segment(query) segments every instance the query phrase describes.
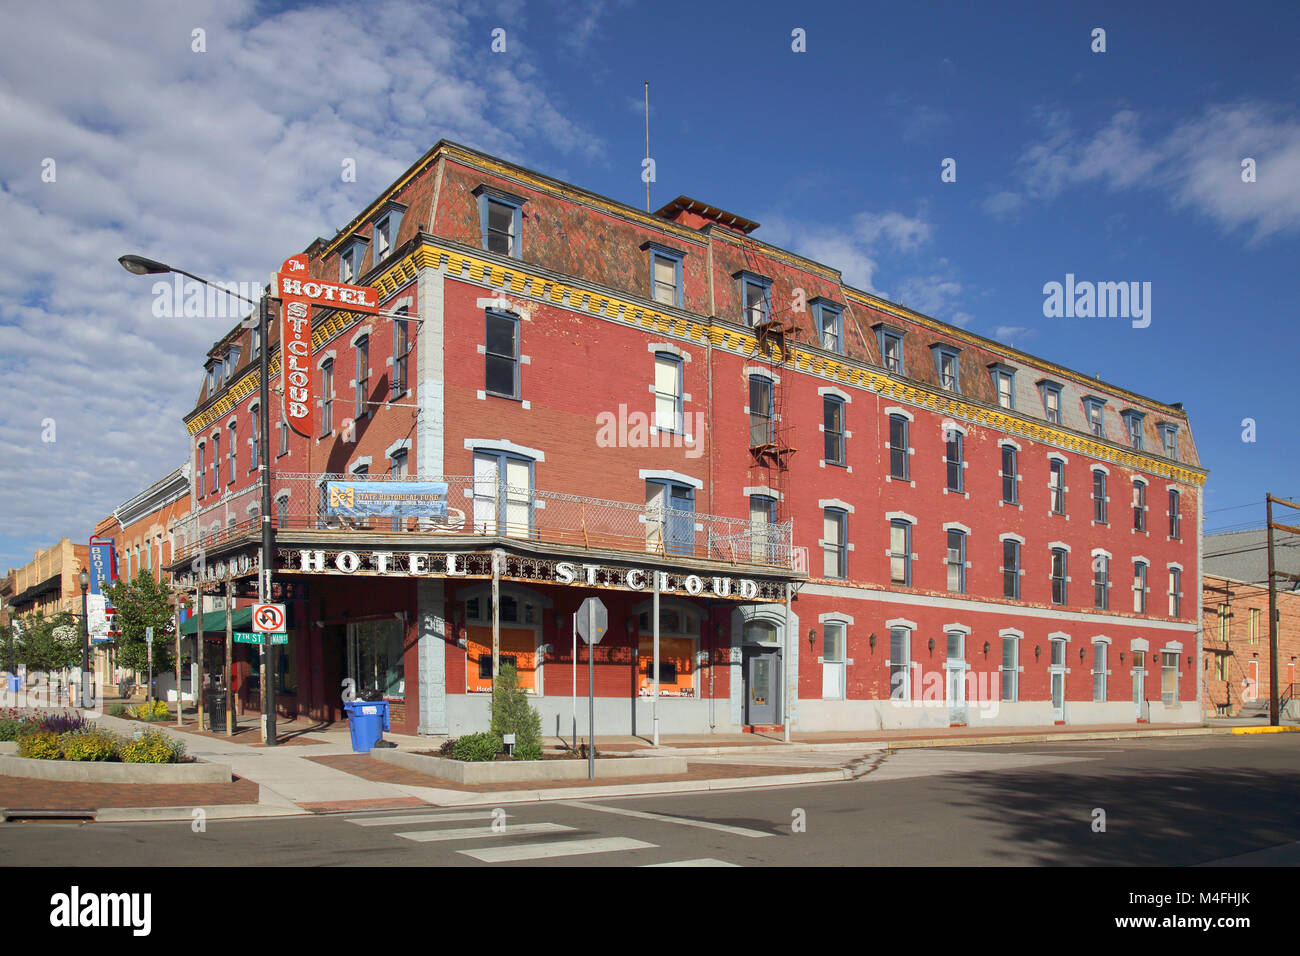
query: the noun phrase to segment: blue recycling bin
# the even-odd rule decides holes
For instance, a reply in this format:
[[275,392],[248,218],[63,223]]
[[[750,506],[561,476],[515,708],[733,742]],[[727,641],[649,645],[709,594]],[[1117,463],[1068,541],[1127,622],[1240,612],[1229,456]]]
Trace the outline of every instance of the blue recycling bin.
[[344,702],[344,708],[348,718],[351,741],[353,751],[359,753],[368,753],[382,737],[384,731],[390,729],[389,705],[387,700],[371,701],[352,700]]
[[17,693],[21,691],[22,687],[22,677],[18,675],[12,675],[7,678],[8,684],[8,688],[11,693]]

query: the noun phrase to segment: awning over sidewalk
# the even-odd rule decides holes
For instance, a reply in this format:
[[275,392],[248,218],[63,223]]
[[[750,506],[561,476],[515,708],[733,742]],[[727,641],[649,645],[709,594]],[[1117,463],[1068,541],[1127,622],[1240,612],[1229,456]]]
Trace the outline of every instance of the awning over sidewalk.
[[[226,610],[206,612],[203,616],[203,628],[206,636],[219,632],[224,635],[226,623]],[[251,631],[251,606],[232,611],[232,629],[236,631]],[[198,616],[194,614],[181,625],[181,635],[192,635],[197,632]]]

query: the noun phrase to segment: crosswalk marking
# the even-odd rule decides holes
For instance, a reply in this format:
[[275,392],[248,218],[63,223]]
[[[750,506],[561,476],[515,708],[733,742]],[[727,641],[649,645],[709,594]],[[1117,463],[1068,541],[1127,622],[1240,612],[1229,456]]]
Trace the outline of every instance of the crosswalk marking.
[[655,848],[655,844],[623,837],[613,837],[543,843],[536,843],[486,848],[478,850],[461,850],[456,852],[486,863],[513,862],[548,858]]
[[653,864],[644,864],[643,867],[735,867],[739,865],[712,858],[698,858],[696,859],[684,860]]
[[766,832],[707,821],[690,819],[619,807],[601,805],[577,801],[566,801],[565,805],[596,811],[686,826],[702,828],[742,836],[754,838],[767,837],[773,835]]
[[496,831],[489,827],[475,827],[403,832],[394,834],[399,837],[417,842],[432,842],[501,837],[524,834],[570,831],[575,827],[552,823],[533,823],[529,824],[516,824],[505,830]]
[[[365,827],[376,826],[385,826],[418,823],[449,822],[459,820],[492,819],[496,810],[472,810],[455,812],[394,815],[371,817],[346,818],[346,822]],[[502,813],[499,816],[506,817],[511,815]]]

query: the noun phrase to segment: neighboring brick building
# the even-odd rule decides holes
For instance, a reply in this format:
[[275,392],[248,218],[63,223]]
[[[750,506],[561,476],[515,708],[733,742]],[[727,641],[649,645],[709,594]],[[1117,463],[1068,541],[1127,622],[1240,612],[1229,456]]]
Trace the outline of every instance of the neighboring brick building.
[[[187,462],[121,504],[95,526],[94,537],[114,541],[117,579],[134,581],[142,570],[163,583],[171,583],[174,576],[164,571],[176,550],[186,548],[185,537],[188,526],[184,519],[192,506],[191,476],[192,466]],[[115,684],[129,675],[115,667],[114,645],[108,644],[108,658],[103,664],[102,680]],[[175,687],[175,674],[161,673],[157,676],[156,691],[162,698]],[[188,677],[183,676],[182,681],[185,693],[189,693]],[[135,675],[144,683],[144,675]]]
[[12,617],[21,618],[29,614],[38,612],[47,617],[63,610],[81,616],[81,590],[78,578],[80,571],[87,567],[88,545],[74,545],[69,538],[64,538],[55,545],[35,553],[33,560],[20,568],[9,570],[13,583],[13,595],[6,600]]
[[[38,613],[47,618],[63,611],[77,616],[79,627],[82,614],[82,596],[79,578],[80,571],[88,567],[88,545],[75,545],[67,537],[49,548],[36,552],[32,561],[22,567],[9,570],[11,594],[5,598],[9,619],[22,628],[21,620],[28,615]],[[91,649],[91,668],[102,680],[106,665],[104,655],[96,648]]]
[[[845,285],[836,270],[753,239],[757,224],[682,196],[652,215],[451,143],[441,142],[337,235],[308,247],[310,278],[378,289],[381,315],[313,310],[311,436],[273,429],[277,581],[297,585],[280,679],[282,709],[335,718],[344,677],[393,700],[395,731],[453,734],[486,726],[493,628],[536,697],[547,731],[570,726],[572,613],[587,595],[608,604],[610,631],[596,650],[598,733],[649,731],[654,583],[660,584],[659,714],[664,732],[727,730],[792,722],[796,729],[1198,720],[1201,469],[1185,411],[1017,351]],[[237,328],[209,351],[207,380],[186,423],[192,437],[196,508],[172,566],[187,580],[199,533],[208,575],[256,576],[256,342]],[[346,502],[386,480],[420,477],[438,486],[445,512],[418,517],[342,515]],[[271,335],[272,385],[279,385],[279,333]]]
[[[1206,716],[1234,716],[1243,713],[1268,712],[1271,687],[1271,673],[1266,533],[1263,529],[1207,535],[1203,542],[1205,569],[1202,597],[1204,629],[1203,696]],[[1291,699],[1297,690],[1297,664],[1300,657],[1300,595],[1295,582],[1277,580],[1279,695],[1283,701]],[[1275,531],[1275,569],[1291,574],[1300,574],[1300,537]]]
[[178,529],[185,526],[181,519],[188,514],[192,503],[190,483],[191,465],[187,462],[119,506],[96,525],[94,536],[114,540],[116,549],[118,577],[133,581],[140,570],[148,570],[156,580],[169,580],[162,570],[172,559],[174,549],[185,546],[184,540],[176,541]]

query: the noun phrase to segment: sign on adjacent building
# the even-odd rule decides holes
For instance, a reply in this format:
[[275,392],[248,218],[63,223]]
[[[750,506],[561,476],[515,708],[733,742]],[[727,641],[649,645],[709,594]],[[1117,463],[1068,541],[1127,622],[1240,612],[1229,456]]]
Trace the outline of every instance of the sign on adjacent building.
[[93,537],[89,541],[89,566],[88,570],[90,578],[89,595],[94,596],[100,595],[104,587],[116,581],[115,544],[113,539]]
[[392,517],[423,517],[446,518],[448,513],[448,484],[443,482],[337,481],[328,481],[327,486],[327,509],[330,514],[361,518],[373,516]]

